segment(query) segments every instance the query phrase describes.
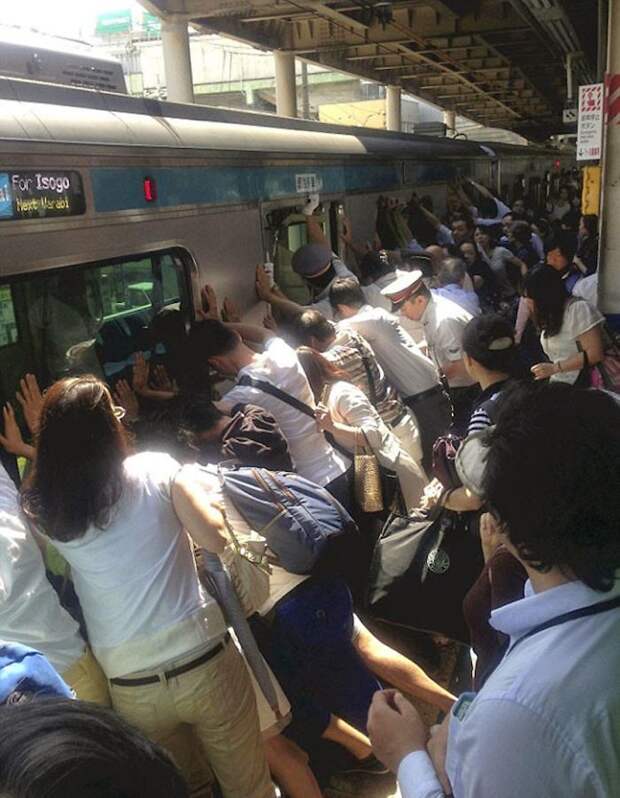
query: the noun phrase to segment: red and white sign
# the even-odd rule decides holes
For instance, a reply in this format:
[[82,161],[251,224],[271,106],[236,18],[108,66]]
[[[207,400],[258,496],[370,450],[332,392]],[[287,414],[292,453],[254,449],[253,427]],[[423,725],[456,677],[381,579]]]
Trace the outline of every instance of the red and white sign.
[[577,160],[599,160],[602,155],[602,142],[604,107],[604,83],[579,86],[578,122],[577,143]]

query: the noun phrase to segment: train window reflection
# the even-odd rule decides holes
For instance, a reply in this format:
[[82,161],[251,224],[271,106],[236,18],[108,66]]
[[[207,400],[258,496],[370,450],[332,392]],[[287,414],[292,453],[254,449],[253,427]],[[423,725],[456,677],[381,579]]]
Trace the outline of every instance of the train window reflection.
[[[44,385],[63,376],[84,373],[93,373],[112,382],[130,368],[135,351],[148,351],[150,347],[149,325],[154,315],[164,307],[187,302],[187,285],[183,258],[179,251],[173,250],[73,266],[20,279],[12,285],[13,295],[17,297],[18,318],[22,314],[30,345],[24,360],[35,364],[37,375]],[[17,337],[17,324],[14,312],[12,318],[3,301],[0,319],[0,346],[4,335]],[[11,289],[7,286],[6,296],[11,297]],[[0,286],[0,300],[5,297]]]
[[4,347],[17,342],[18,332],[14,306],[13,301],[11,285],[0,285],[0,347]]

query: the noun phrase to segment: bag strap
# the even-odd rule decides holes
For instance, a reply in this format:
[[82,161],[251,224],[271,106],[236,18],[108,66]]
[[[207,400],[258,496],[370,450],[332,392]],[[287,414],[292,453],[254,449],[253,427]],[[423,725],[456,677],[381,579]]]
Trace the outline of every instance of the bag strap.
[[262,380],[258,380],[246,374],[241,377],[237,383],[238,385],[254,387],[256,389],[273,396],[283,402],[293,407],[307,416],[315,419],[315,412],[311,407],[295,397],[283,391],[267,381]]
[[[253,387],[266,393],[293,407],[305,415],[313,419],[316,419],[315,411],[308,405],[289,394],[283,391],[267,381],[255,379],[249,375],[243,375],[237,382],[238,385],[249,386]],[[350,459],[350,452],[337,443],[335,439],[331,433],[323,432],[324,436],[329,444],[344,456]]]
[[518,645],[527,639],[547,629],[578,619],[602,613],[620,607],[620,595],[614,598],[604,602],[600,602],[565,613],[549,620],[535,627],[518,639],[510,647],[507,652],[506,656],[512,652]]

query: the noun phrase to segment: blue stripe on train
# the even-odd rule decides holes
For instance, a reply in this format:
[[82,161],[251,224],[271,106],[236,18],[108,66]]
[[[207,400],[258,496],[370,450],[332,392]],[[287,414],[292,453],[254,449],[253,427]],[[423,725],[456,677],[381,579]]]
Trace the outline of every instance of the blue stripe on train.
[[[401,172],[399,164],[358,166],[353,165],[278,167],[257,168],[253,167],[130,167],[126,168],[98,167],[90,170],[97,212],[104,212],[155,207],[170,207],[191,204],[226,204],[279,198],[298,195],[296,177],[300,175],[316,175],[321,180],[323,192],[334,193],[367,189],[382,190],[399,188],[401,181]],[[155,179],[157,187],[157,199],[154,203],[145,201],[143,181],[146,176]]]
[[[376,191],[393,190],[402,186],[401,163],[390,164],[277,167],[144,167],[117,168],[113,167],[98,167],[90,170],[97,212],[106,212],[154,207],[171,207],[192,204],[230,204],[299,196],[296,178],[301,175],[316,175],[326,193],[344,193],[361,190]],[[451,179],[456,173],[457,163],[438,162],[406,164],[406,183],[420,184]],[[146,176],[155,179],[157,187],[157,201],[150,203],[145,200],[143,181]]]

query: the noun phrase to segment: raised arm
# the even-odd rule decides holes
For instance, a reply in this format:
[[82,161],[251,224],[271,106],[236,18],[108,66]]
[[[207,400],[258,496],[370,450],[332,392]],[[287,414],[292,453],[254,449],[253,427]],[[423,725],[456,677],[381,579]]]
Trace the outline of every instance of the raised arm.
[[256,271],[256,291],[259,298],[267,302],[280,310],[287,315],[297,315],[304,311],[304,307],[284,296],[277,287],[270,284],[269,276],[262,265],[258,265]]
[[307,234],[309,243],[319,243],[329,245],[319,219],[314,213],[320,203],[320,198],[318,193],[308,195],[307,201],[302,210],[302,212],[306,218]]

